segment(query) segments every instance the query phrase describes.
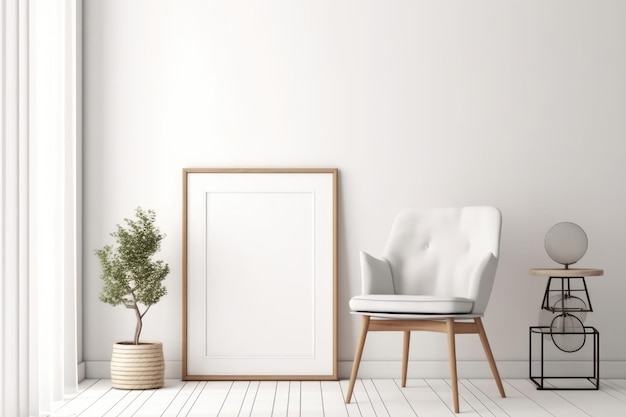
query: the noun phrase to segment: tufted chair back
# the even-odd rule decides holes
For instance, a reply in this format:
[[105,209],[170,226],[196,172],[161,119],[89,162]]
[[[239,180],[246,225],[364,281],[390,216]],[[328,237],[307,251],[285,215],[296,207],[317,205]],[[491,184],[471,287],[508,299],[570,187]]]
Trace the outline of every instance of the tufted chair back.
[[493,206],[434,209],[413,209],[403,211],[396,217],[383,256],[390,265],[394,293],[406,295],[432,295],[448,297],[464,297],[475,301],[471,314],[483,314],[489,299],[494,280],[498,262],[501,225],[501,212]]

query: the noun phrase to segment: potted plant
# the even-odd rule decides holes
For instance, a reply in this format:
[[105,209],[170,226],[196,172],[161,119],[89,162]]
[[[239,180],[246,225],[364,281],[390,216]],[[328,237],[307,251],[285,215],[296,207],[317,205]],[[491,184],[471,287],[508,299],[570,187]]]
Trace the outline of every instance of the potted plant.
[[107,245],[95,252],[101,263],[103,286],[100,296],[101,301],[116,306],[121,304],[134,311],[136,320],[135,332],[133,340],[114,343],[111,361],[111,383],[114,388],[129,389],[149,389],[162,387],[164,380],[164,362],[161,342],[153,342],[139,341],[144,317],[152,305],[158,302],[167,292],[162,282],[169,273],[169,265],[160,260],[152,260],[153,255],[160,250],[160,243],[165,237],[155,225],[156,213],[152,210],[144,210],[139,207],[135,210],[136,220],[124,219],[126,226],[117,225],[117,230],[110,235],[116,239],[116,245]]

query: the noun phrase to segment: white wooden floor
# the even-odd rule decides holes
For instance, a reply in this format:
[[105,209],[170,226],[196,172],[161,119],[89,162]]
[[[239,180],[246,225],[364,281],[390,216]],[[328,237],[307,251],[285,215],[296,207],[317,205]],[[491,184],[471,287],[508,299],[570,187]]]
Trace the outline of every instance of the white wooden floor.
[[[355,387],[353,403],[346,405],[343,400],[348,381],[330,382],[273,382],[268,381],[210,382],[185,382],[177,380],[167,380],[164,388],[156,390],[128,391],[112,389],[109,380],[85,380],[80,385],[80,393],[70,400],[61,404],[51,416],[57,417],[76,416],[110,417],[115,416],[224,416],[248,417],[299,416],[329,417],[342,416],[428,417],[452,416],[451,389],[447,379],[415,379],[407,381],[407,388],[400,388],[399,380],[387,379],[359,379]],[[600,391],[538,391],[530,381],[525,379],[503,380],[507,398],[500,398],[493,379],[461,379],[459,384],[461,416],[584,417],[617,417],[626,415],[626,380],[601,380]]]

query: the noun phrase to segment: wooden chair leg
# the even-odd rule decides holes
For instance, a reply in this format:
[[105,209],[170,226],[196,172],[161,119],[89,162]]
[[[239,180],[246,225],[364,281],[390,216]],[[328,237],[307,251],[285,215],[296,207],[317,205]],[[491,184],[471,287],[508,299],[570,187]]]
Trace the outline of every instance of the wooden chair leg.
[[499,392],[502,398],[506,397],[505,393],[499,373],[491,350],[486,333],[483,326],[481,318],[475,318],[476,326],[488,361],[494,378],[496,382]]
[[454,320],[453,318],[446,319],[447,325],[449,356],[452,389],[454,412],[459,414],[458,384],[457,371],[456,356],[455,337]]
[[401,386],[406,387],[407,374],[408,364],[409,353],[410,341],[410,331],[404,331],[403,347],[402,366],[402,375]]
[[362,325],[360,337],[358,343],[356,350],[349,384],[346,396],[345,403],[350,403],[357,375],[367,334],[370,320],[370,316],[364,315],[362,321]]

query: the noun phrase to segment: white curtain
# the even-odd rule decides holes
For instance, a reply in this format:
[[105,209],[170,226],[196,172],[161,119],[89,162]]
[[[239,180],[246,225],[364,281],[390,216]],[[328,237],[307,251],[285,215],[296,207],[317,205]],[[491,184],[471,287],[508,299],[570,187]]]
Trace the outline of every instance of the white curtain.
[[80,246],[80,6],[79,0],[2,0],[2,102],[1,106],[2,134],[0,219],[2,235],[0,250],[2,281],[0,289],[0,416],[46,416],[54,402],[62,400],[77,390],[79,352],[78,347],[78,297]]
[[1,84],[2,92],[1,115],[2,153],[0,172],[2,180],[0,202],[0,237],[0,264],[2,276],[0,287],[0,413],[4,416],[22,416],[29,411],[30,375],[31,368],[28,359],[30,355],[28,261],[28,117],[28,94],[27,85],[28,71],[23,68],[27,62],[28,18],[27,4],[4,0],[2,6]]

